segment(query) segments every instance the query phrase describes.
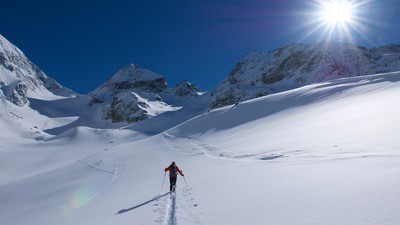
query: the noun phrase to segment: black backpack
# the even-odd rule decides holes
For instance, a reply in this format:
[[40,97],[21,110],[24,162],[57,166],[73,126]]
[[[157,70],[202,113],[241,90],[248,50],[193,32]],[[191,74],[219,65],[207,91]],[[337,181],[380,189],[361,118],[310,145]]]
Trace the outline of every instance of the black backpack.
[[170,177],[177,177],[177,170],[175,165],[170,165],[169,167]]

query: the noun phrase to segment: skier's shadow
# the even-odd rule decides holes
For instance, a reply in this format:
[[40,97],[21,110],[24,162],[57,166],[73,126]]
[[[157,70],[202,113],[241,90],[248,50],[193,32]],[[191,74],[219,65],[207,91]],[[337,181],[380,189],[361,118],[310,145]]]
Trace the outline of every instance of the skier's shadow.
[[138,208],[148,204],[161,198],[171,193],[169,192],[166,193],[158,196],[157,196],[148,201],[144,202],[140,204],[127,209],[123,209],[119,210],[116,214],[122,214],[127,212]]

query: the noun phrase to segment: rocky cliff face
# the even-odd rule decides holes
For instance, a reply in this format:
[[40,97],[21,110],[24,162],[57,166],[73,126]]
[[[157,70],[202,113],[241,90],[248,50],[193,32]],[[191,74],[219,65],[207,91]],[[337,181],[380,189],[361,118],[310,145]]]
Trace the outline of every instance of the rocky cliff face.
[[295,88],[312,83],[325,81],[340,78],[396,71],[400,71],[400,45],[394,45],[386,46],[379,48],[371,49],[344,43],[334,42],[310,45],[299,44],[295,44],[284,47],[268,53],[253,53],[246,55],[243,59],[238,62],[236,66],[227,77],[211,93],[213,99],[210,108],[216,108],[236,103],[242,101],[270,94]]
[[107,120],[111,120],[113,122],[135,122],[140,121],[146,119],[150,116],[146,110],[150,108],[146,101],[136,94],[132,92],[121,92],[114,95],[112,99],[111,104],[106,106],[103,111],[103,118]]
[[9,101],[17,105],[22,106],[28,102],[28,97],[41,97],[46,98],[47,93],[67,97],[71,97],[77,94],[69,89],[63,87],[53,79],[49,77],[27,58],[22,51],[0,35],[0,88],[2,96]]

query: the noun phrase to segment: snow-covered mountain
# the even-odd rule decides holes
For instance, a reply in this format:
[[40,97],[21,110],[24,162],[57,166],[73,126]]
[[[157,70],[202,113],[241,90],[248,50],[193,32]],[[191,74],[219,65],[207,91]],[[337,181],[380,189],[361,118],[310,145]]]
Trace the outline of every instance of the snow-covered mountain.
[[17,105],[22,106],[28,102],[28,98],[48,99],[52,99],[63,97],[74,97],[76,93],[62,86],[53,79],[49,77],[34,64],[14,45],[0,35],[0,96]]
[[138,122],[161,114],[167,112],[180,110],[185,102],[192,101],[200,96],[199,91],[196,86],[192,85],[187,81],[183,81],[175,86],[175,88],[169,88],[165,79],[163,76],[134,64],[129,64],[119,71],[98,88],[90,93],[89,105],[103,105],[102,114],[102,118],[114,122]]
[[[30,125],[22,130],[35,130],[57,135],[80,126],[86,126],[96,128],[114,128],[130,125],[133,130],[149,133],[159,133],[189,119],[204,113],[210,108],[216,108],[314,83],[340,78],[387,72],[400,70],[400,45],[390,45],[379,48],[369,49],[345,43],[334,42],[310,45],[295,44],[267,53],[250,53],[240,61],[224,81],[209,93],[200,93],[198,87],[185,80],[173,87],[169,87],[164,76],[134,64],[130,64],[121,69],[99,87],[85,96],[78,96],[72,91],[63,87],[55,81],[47,76],[36,66],[16,47],[0,35],[0,95],[5,109],[14,109],[3,112],[3,116],[20,115],[32,110],[32,113],[44,118],[48,117],[52,122],[48,122],[43,125]],[[10,103],[20,106],[26,106],[24,109],[6,106]],[[19,116],[13,118],[24,118]]]
[[310,45],[300,44],[293,44],[273,51],[268,53],[250,53],[238,62],[236,66],[230,73],[211,93],[213,99],[210,108],[216,108],[267,95],[273,93],[284,91],[310,84],[339,78],[381,73],[400,71],[400,45],[392,45],[370,49],[350,44],[338,42],[323,43]]
[[[148,132],[160,132],[200,113],[207,110],[208,103],[204,101],[206,95],[202,95],[197,87],[185,80],[173,87],[168,87],[164,77],[147,69],[142,68],[137,65],[131,64],[124,67],[102,85],[87,95],[78,95],[74,92],[62,86],[53,79],[49,77],[34,64],[14,45],[0,35],[0,86],[1,122],[13,124],[8,136],[30,136],[32,132],[37,134],[30,137],[37,139],[45,139],[52,135],[58,135],[71,129],[75,129],[80,126],[86,126],[96,128],[115,128],[157,117],[164,113],[171,112],[164,116],[172,118],[167,122],[162,124],[153,121],[138,125],[138,129]],[[198,105],[190,104],[199,101]],[[179,117],[172,116],[179,113]],[[147,129],[153,126],[152,130]]]
[[[76,97],[76,93],[62,86],[53,79],[49,77],[27,58],[21,50],[0,35],[0,126],[4,132],[0,132],[0,138],[3,143],[4,139],[8,142],[18,141],[22,138],[33,140],[43,140],[51,137],[44,130],[63,125],[72,121],[72,118],[53,118],[42,114],[31,107],[32,101],[44,101],[48,103],[54,100]],[[47,104],[44,108],[48,108]]]

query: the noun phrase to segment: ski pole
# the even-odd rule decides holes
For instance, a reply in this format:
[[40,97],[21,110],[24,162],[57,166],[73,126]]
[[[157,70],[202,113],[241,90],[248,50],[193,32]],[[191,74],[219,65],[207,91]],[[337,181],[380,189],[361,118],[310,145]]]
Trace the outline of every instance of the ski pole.
[[187,180],[186,182],[185,176],[183,176],[186,186],[188,187]]
[[162,191],[164,184],[166,173],[165,171],[163,180],[161,190]]
[[[183,178],[187,187],[188,187],[187,180],[186,182],[185,176],[182,175]],[[183,173],[183,170],[180,171]]]

